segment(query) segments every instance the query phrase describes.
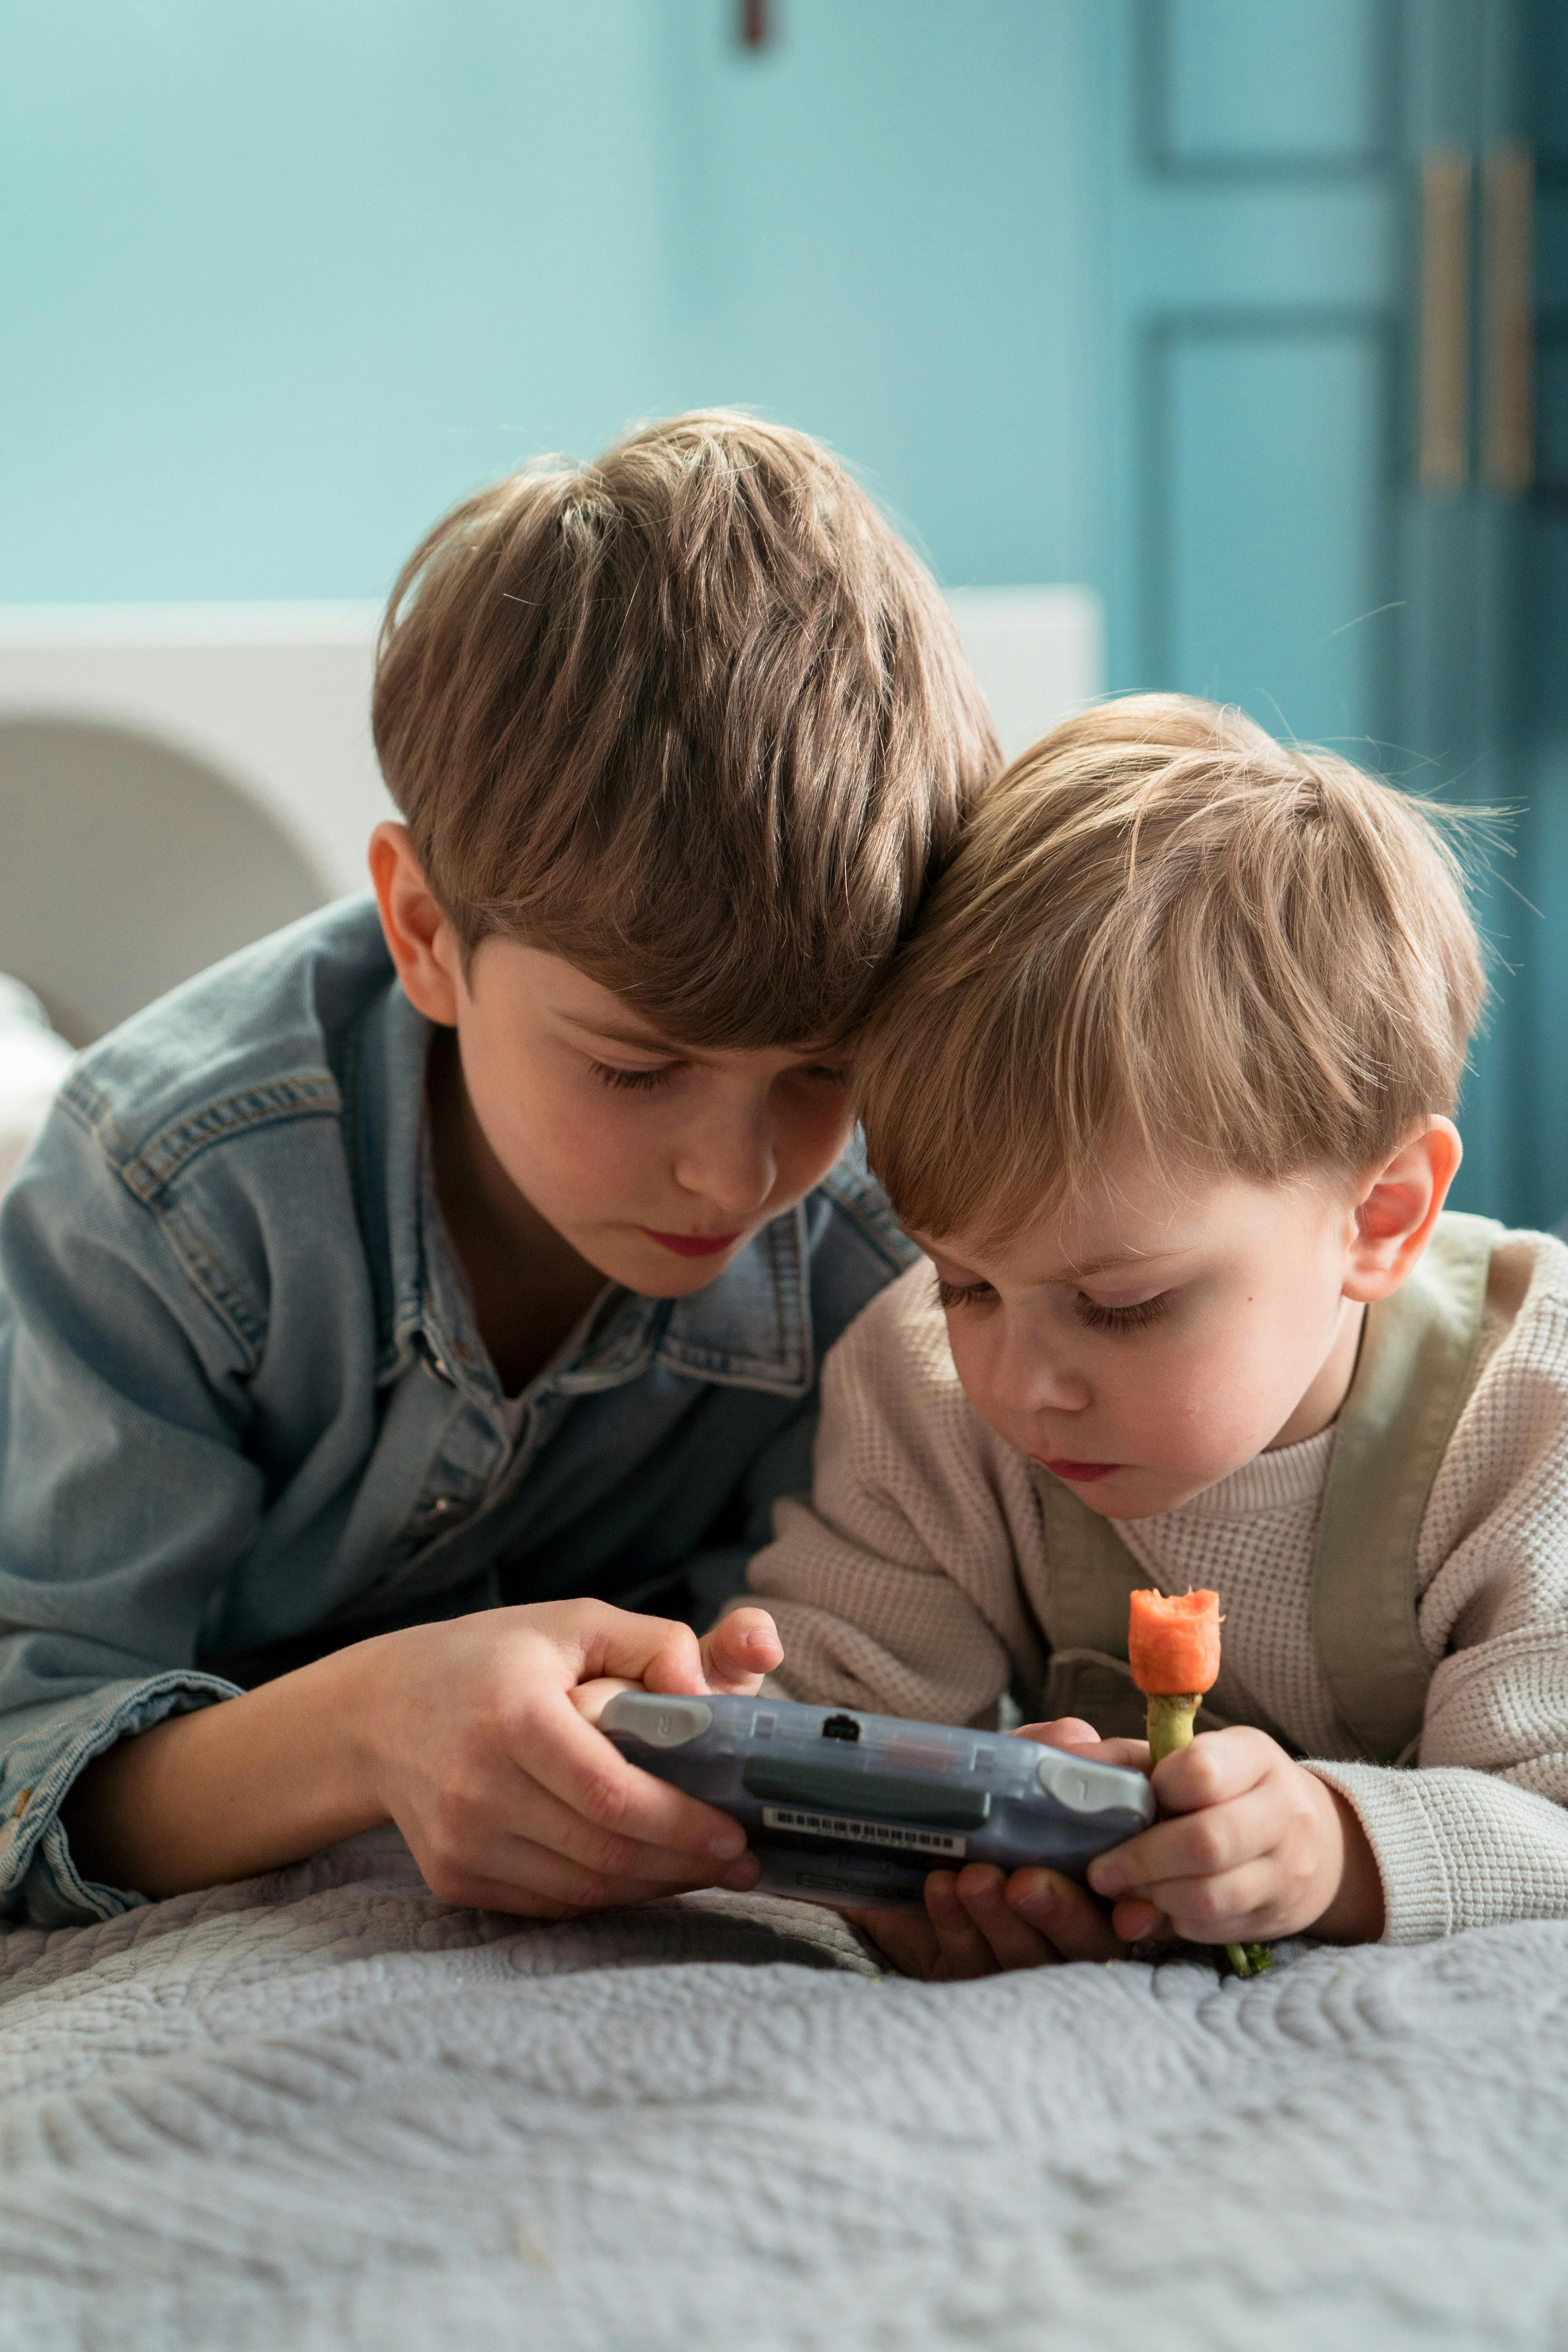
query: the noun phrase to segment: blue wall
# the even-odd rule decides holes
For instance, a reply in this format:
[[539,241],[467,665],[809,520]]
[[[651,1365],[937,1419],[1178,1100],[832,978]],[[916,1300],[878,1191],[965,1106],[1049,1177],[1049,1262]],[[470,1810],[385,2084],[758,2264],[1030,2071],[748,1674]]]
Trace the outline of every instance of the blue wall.
[[376,595],[426,523],[464,489],[543,447],[589,453],[632,418],[707,401],[742,401],[824,434],[859,464],[952,582],[1100,577],[1091,481],[1089,235],[1075,211],[1082,5],[1064,0],[775,0],[776,44],[760,54],[738,47],[730,0],[0,0],[0,601]]

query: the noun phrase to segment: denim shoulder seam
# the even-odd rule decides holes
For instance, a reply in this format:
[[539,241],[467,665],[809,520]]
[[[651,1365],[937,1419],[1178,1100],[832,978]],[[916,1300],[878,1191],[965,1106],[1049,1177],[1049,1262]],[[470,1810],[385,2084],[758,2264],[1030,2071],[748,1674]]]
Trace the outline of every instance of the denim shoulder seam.
[[137,1150],[101,1091],[80,1073],[69,1080],[61,1096],[62,1106],[93,1134],[112,1171],[139,1206],[153,1219],[165,1244],[194,1292],[254,1370],[265,1343],[266,1323],[195,1222],[168,1197],[168,1188],[204,1150],[279,1120],[337,1116],[342,1107],[339,1090],[329,1072],[306,1071],[237,1092],[170,1123]]
[[920,1254],[902,1235],[875,1181],[861,1183],[834,1170],[822,1181],[821,1188],[838,1213],[843,1214],[894,1274],[904,1272]]
[[159,1195],[202,1151],[267,1125],[305,1118],[336,1118],[342,1114],[342,1097],[334,1077],[326,1070],[306,1070],[239,1090],[173,1121],[134,1150],[101,1093],[83,1076],[70,1079],[61,1097],[95,1134],[121,1182],[143,1205],[152,1206]]

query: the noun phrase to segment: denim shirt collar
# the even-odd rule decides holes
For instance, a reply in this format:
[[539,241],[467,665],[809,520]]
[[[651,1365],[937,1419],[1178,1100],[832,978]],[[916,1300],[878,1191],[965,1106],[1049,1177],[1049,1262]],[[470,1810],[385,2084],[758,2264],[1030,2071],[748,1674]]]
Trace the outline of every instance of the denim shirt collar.
[[[489,1412],[499,1407],[500,1390],[478,1329],[467,1281],[447,1239],[436,1194],[425,1102],[425,1067],[431,1028],[395,982],[367,1016],[347,1076],[362,1222],[375,1293],[381,1344],[377,1376],[384,1384],[398,1377],[416,1354]],[[689,1378],[784,1396],[806,1396],[815,1378],[805,1209],[799,1203],[764,1225],[716,1280],[682,1299],[651,1299],[613,1284],[541,1377],[541,1384],[570,1395],[606,1390],[635,1379],[657,1364]]]

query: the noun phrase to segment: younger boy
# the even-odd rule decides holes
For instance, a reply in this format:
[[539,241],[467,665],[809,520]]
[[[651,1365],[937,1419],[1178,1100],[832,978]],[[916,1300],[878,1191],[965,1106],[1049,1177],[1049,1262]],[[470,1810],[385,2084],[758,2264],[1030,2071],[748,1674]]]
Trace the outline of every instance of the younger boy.
[[878,1923],[885,1948],[915,1972],[957,1975],[1117,1949],[1163,1927],[1212,1944],[1291,1934],[1406,1942],[1568,1908],[1568,1255],[1557,1240],[1440,1213],[1460,1151],[1451,1116],[1483,988],[1474,930],[1433,814],[1325,752],[1282,749],[1237,711],[1150,697],[1075,719],[1011,768],[976,812],[860,1042],[857,1072],[870,1157],[901,1220],[929,1255],[868,1308],[828,1360],[812,1502],[785,1502],[749,1582],[775,1615],[795,1696],[962,1723],[988,1721],[1010,1684],[1044,1739],[1147,1764],[1124,1647],[1130,1590],[1217,1588],[1226,1628],[1208,1731],[1153,1776],[1166,1820],[1091,1867],[1092,1896],[1044,1871],[933,1873],[926,1921]]
[[533,467],[466,501],[417,550],[391,600],[375,678],[375,740],[403,824],[381,827],[371,852],[377,900],[332,908],[196,980],[84,1055],[0,1214],[0,1908],[53,1926],[279,1864],[390,1818],[440,1895],[542,1915],[755,1874],[734,1823],[626,1767],[576,1712],[571,1689],[605,1671],[670,1688],[752,1687],[777,1645],[755,1611],[698,1644],[688,1626],[735,1587],[774,1496],[805,1483],[820,1353],[908,1255],[848,1145],[843,1051],[966,807],[998,765],[988,721],[935,587],[837,463],[805,436],[719,412],[647,428],[590,467]]

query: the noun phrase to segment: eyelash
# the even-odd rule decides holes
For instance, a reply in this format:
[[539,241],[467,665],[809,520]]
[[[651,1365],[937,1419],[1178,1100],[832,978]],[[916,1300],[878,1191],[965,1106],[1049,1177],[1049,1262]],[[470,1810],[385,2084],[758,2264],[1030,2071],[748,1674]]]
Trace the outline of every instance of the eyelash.
[[1169,1310],[1169,1294],[1157,1294],[1147,1299],[1124,1307],[1112,1307],[1101,1306],[1079,1294],[1075,1306],[1076,1319],[1088,1328],[1113,1331],[1130,1331],[1142,1328],[1162,1318]]
[[[1125,1332],[1143,1328],[1162,1318],[1169,1310],[1169,1294],[1159,1294],[1126,1307],[1103,1307],[1079,1293],[1075,1304],[1076,1319],[1088,1328]],[[945,1310],[977,1306],[994,1294],[990,1284],[959,1285],[937,1277],[937,1299]]]
[[600,1083],[611,1089],[649,1092],[666,1086],[674,1075],[675,1065],[653,1068],[631,1068],[604,1064],[591,1059],[588,1066]]
[[[612,1089],[648,1092],[656,1090],[669,1083],[679,1065],[671,1065],[652,1068],[636,1068],[609,1065],[590,1059],[588,1066],[599,1082]],[[847,1083],[847,1073],[832,1067],[813,1066],[803,1069],[799,1075],[842,1089]]]
[[937,1298],[944,1310],[979,1304],[987,1297],[994,1295],[989,1284],[957,1285],[938,1276],[936,1279]]

